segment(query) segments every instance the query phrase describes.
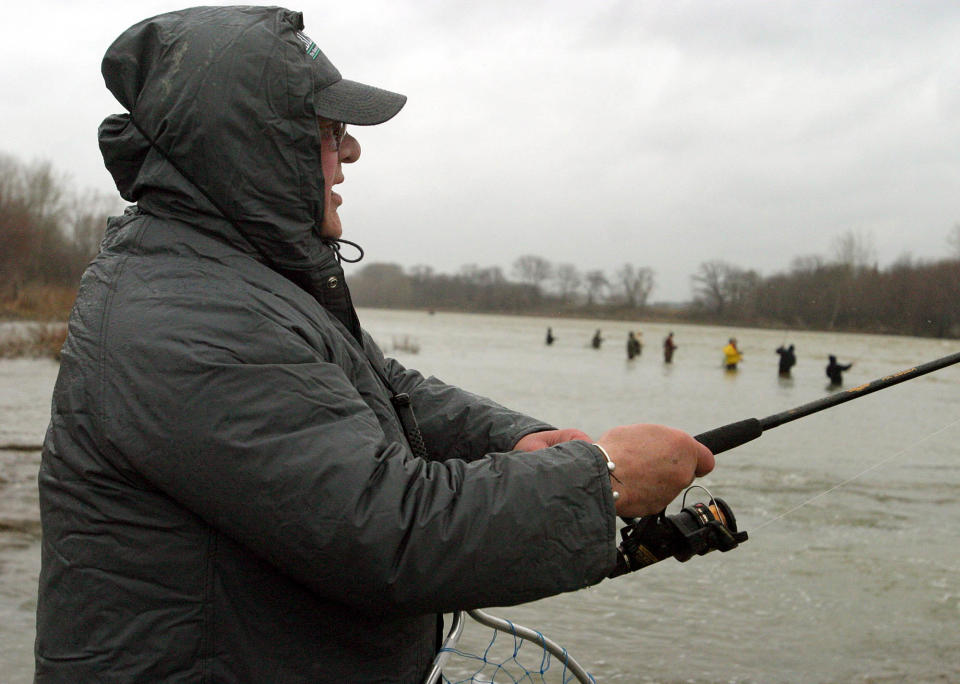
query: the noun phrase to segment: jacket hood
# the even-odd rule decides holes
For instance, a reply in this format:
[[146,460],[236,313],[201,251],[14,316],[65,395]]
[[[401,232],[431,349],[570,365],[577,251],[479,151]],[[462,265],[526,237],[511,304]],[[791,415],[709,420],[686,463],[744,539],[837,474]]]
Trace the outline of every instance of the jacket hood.
[[319,235],[323,211],[323,182],[320,157],[320,136],[315,112],[320,92],[341,76],[322,54],[309,56],[301,39],[302,13],[274,7],[198,7],[152,17],[129,28],[109,47],[101,66],[106,85],[128,112],[109,117],[100,126],[99,139],[102,155],[122,197],[153,213],[194,223],[198,214],[227,220],[204,222],[204,229],[238,234],[274,268],[301,274],[300,280],[311,280],[307,272],[336,259]]

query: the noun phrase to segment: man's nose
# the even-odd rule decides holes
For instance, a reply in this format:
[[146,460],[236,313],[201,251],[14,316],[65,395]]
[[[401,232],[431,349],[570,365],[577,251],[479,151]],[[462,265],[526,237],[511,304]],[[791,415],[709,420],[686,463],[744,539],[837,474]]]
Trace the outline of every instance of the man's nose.
[[361,148],[357,139],[347,132],[340,144],[339,151],[339,160],[343,163],[353,163],[359,159],[361,152]]

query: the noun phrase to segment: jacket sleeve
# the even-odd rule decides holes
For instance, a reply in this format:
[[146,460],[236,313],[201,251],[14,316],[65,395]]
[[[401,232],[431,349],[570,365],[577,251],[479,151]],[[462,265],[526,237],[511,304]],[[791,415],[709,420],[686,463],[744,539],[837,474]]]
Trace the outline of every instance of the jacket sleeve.
[[[520,603],[600,582],[614,565],[615,513],[603,456],[586,442],[571,442],[533,453],[489,453],[473,460],[426,461],[412,456],[406,446],[386,438],[375,416],[339,365],[318,360],[299,338],[265,327],[241,332],[274,346],[232,359],[243,341],[182,345],[182,339],[210,339],[218,320],[193,317],[197,329],[184,330],[177,315],[151,326],[151,342],[141,344],[142,329],[113,327],[126,353],[105,366],[103,418],[109,447],[155,488],[321,596],[367,610],[418,613]],[[495,406],[438,383],[417,380],[414,393],[428,397],[425,421],[432,435],[440,433],[441,401],[450,396],[459,431],[487,425],[487,436],[471,441],[472,448],[509,443],[516,432],[536,425],[500,412]]]
[[441,460],[456,458],[472,461],[492,452],[510,451],[523,436],[534,432],[556,429],[552,425],[507,408],[487,398],[445,383],[435,377],[424,378],[418,371],[404,368],[397,360],[379,358],[385,372],[395,390],[410,394],[415,414],[427,448],[432,457]]

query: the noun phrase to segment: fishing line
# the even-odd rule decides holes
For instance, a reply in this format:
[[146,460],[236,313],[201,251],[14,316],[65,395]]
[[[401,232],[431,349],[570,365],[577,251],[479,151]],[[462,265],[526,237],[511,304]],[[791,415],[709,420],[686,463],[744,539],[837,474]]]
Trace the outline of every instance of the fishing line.
[[954,421],[935,431],[921,438],[892,455],[871,465],[860,472],[838,483],[826,490],[812,497],[781,514],[761,524],[753,529],[754,533],[777,521],[782,519],[798,510],[861,477],[867,473],[900,457],[922,443],[955,426],[960,423],[960,417]]

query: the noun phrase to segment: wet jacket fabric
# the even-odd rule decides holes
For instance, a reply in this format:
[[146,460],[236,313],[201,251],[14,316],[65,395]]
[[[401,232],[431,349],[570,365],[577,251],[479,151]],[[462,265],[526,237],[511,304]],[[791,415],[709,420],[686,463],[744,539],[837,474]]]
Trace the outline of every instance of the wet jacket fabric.
[[[109,117],[100,128],[101,150],[122,196],[136,205],[110,222],[100,253],[83,276],[65,344],[39,476],[43,540],[36,643],[36,682],[414,682],[422,680],[437,646],[437,614],[455,609],[520,603],[599,582],[614,566],[614,511],[605,462],[594,446],[578,441],[527,454],[509,451],[520,437],[551,426],[386,359],[360,326],[335,252],[318,237],[322,202],[318,131],[311,103],[318,89],[298,38],[301,15],[278,8],[220,8],[193,9],[151,19],[130,29],[109,49],[102,68],[108,86],[129,113]],[[429,458],[415,458],[390,398],[401,391],[410,395]]]

